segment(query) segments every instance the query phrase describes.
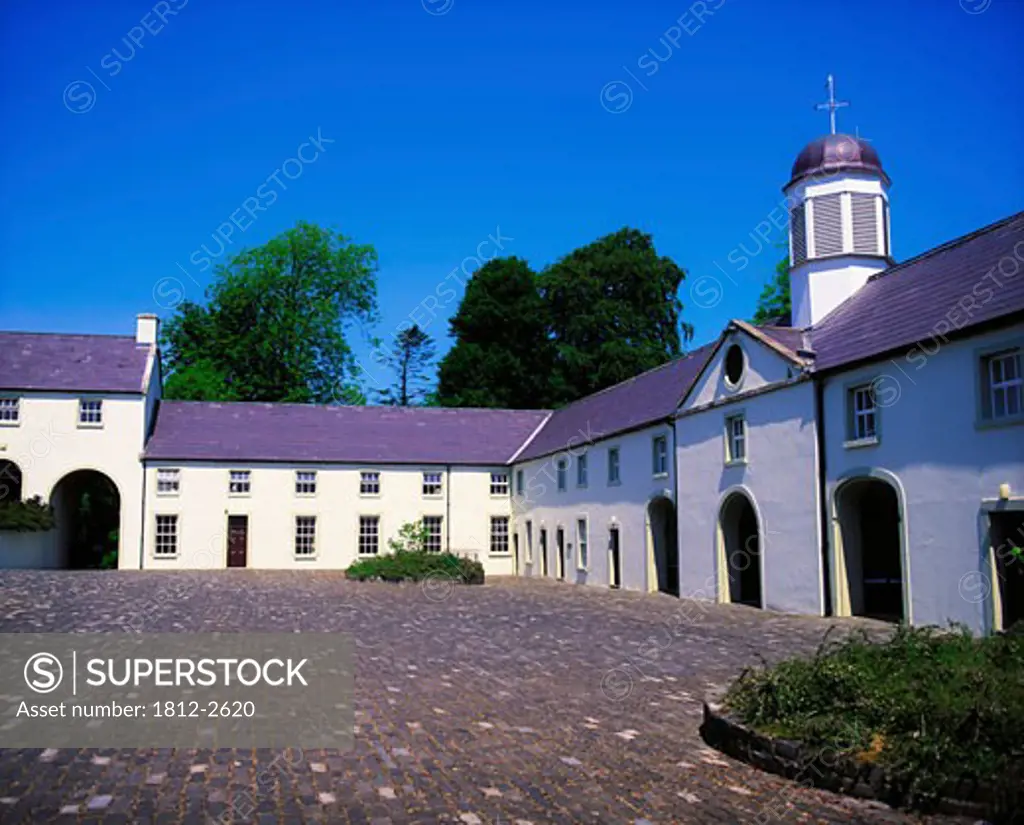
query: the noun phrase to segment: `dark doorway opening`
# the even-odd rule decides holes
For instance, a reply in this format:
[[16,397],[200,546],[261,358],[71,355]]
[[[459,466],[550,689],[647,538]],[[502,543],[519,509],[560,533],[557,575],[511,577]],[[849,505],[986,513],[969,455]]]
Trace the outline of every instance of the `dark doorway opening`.
[[50,499],[54,512],[58,534],[57,539],[62,554],[63,566],[69,569],[117,568],[120,536],[120,495],[116,485],[107,475],[95,470],[79,470],[65,476],[54,486]]
[[850,614],[894,622],[906,621],[902,564],[901,520],[898,496],[892,485],[879,479],[865,478],[845,482],[837,492],[837,513],[848,587]]
[[22,477],[21,469],[15,462],[8,460],[0,460],[0,504],[21,501],[23,496]]
[[761,608],[763,604],[761,585],[761,560],[759,526],[756,512],[749,498],[741,493],[734,493],[723,503],[720,516],[720,525],[728,579],[728,594],[730,602]]
[[674,504],[666,497],[660,496],[653,499],[648,506],[648,517],[658,591],[679,596],[679,570],[677,540],[676,513]]
[[559,580],[565,580],[565,540],[564,529],[559,526],[556,530],[556,575]]
[[610,587],[616,589],[621,588],[622,577],[621,564],[620,533],[618,525],[613,525],[609,528],[610,578]]
[[230,515],[228,519],[228,543],[227,564],[228,568],[243,568],[247,567],[248,523],[248,515]]
[[539,535],[539,551],[541,559],[541,566],[542,576],[546,577],[549,575],[549,571],[547,547],[547,532],[546,528],[540,528]]
[[1003,630],[1007,630],[1017,623],[1024,621],[1024,511],[990,512],[990,540],[995,555],[997,583],[1001,614],[1000,623]]

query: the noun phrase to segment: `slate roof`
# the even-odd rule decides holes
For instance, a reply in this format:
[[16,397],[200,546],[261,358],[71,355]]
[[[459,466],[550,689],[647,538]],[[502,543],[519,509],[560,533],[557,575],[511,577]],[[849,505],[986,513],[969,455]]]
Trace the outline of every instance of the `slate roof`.
[[161,402],[156,425],[145,451],[146,459],[175,460],[210,460],[260,462],[331,462],[500,465],[505,464],[549,414],[545,411],[334,406],[273,403],[229,403],[166,401]]
[[816,370],[831,369],[904,348],[935,337],[941,343],[940,333],[959,331],[1024,310],[1024,211],[871,276],[867,283],[817,324],[810,332]]
[[517,461],[533,459],[609,435],[643,426],[671,416],[705,365],[716,345],[716,341],[668,363],[586,397],[554,412],[543,428],[518,456]]
[[122,336],[51,334],[13,332],[0,332],[0,389],[72,392],[88,391],[97,392],[142,393],[149,347],[138,345],[133,337]]

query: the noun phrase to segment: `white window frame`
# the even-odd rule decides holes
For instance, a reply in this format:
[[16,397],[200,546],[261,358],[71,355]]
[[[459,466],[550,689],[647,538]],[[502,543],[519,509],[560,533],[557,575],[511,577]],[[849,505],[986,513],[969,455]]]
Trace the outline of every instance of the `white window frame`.
[[879,409],[874,382],[853,384],[847,387],[847,415],[848,429],[846,447],[866,446],[879,443]]
[[577,465],[577,472],[576,487],[583,489],[588,488],[588,474],[589,470],[588,463],[588,453],[582,453],[576,457]]
[[[180,535],[180,517],[176,514],[157,513],[154,520],[154,539],[153,554],[154,558],[167,559],[178,557],[178,546]],[[168,546],[172,549],[167,550]]]
[[78,401],[78,427],[83,428],[101,428],[103,425],[103,399],[93,398],[80,398]]
[[556,462],[556,483],[558,492],[565,492],[567,489],[568,460],[564,458],[559,458]]
[[664,434],[653,436],[652,441],[652,475],[655,477],[663,477],[668,475],[668,469],[669,465],[668,456],[668,437]]
[[589,570],[589,521],[587,517],[577,517],[576,524],[577,569],[584,571]]
[[[733,465],[746,464],[749,456],[747,433],[747,423],[744,413],[736,413],[725,418],[724,434],[725,438],[726,465]],[[736,432],[735,424],[740,424],[740,431]]]
[[[294,533],[293,550],[294,558],[304,560],[315,559],[317,555],[316,541],[317,525],[317,516],[309,514],[297,514],[294,518]],[[300,548],[308,548],[308,551],[304,549],[300,553]]]
[[621,452],[619,446],[608,447],[607,458],[607,482],[608,486],[616,486],[621,484]]
[[443,473],[439,471],[423,471],[422,476],[422,495],[425,497],[435,498],[443,496]]
[[492,515],[490,518],[490,524],[489,555],[494,556],[507,556],[511,554],[510,539],[510,517],[503,515]]
[[12,427],[19,426],[21,421],[20,416],[20,403],[21,399],[19,397],[3,396],[0,399],[0,426],[7,426]]
[[[424,543],[424,548],[427,552],[436,553],[441,553],[444,548],[444,519],[442,515],[429,514],[422,517],[422,525],[427,534]],[[437,524],[437,530],[436,535],[428,525],[428,522]]]
[[508,496],[510,492],[510,481],[508,471],[492,471],[490,475],[490,496],[504,497]]
[[242,497],[251,496],[252,478],[252,470],[229,470],[228,487],[229,496]]
[[314,497],[317,493],[318,472],[314,470],[295,470],[295,495],[301,497]]
[[358,519],[357,546],[357,556],[362,557],[371,557],[380,554],[380,532],[381,517],[377,514],[361,514]]
[[180,494],[181,476],[181,472],[180,468],[157,468],[156,473],[156,493],[160,496],[176,496]]
[[[1022,361],[1022,347],[1011,347],[986,353],[982,359],[983,391],[985,395],[982,406],[984,422],[995,424],[1000,424],[1020,421],[1024,416],[1024,378],[1021,373]],[[1015,375],[1011,378],[1006,378],[1006,366],[1012,364]],[[997,380],[995,375],[997,363],[1002,366],[1001,377]],[[997,413],[997,399],[1002,401],[1003,413]],[[1015,403],[1016,411],[1008,411]]]
[[359,492],[360,496],[371,497],[378,497],[381,493],[381,472],[376,470],[362,470],[360,473],[360,483]]

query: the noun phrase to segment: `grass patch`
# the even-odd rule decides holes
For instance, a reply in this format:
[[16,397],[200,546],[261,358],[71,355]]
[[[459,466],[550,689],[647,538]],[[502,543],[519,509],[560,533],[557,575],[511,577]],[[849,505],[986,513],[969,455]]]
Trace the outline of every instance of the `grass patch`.
[[904,803],[927,810],[937,797],[964,782],[984,781],[994,787],[996,810],[1010,815],[1024,804],[1024,635],[998,635],[977,639],[961,626],[950,629],[900,627],[888,642],[874,644],[864,635],[830,643],[827,636],[813,658],[788,660],[774,667],[746,670],[730,689],[724,702],[743,722],[766,734],[801,741],[813,749],[828,749],[883,767],[895,786],[893,790]]
[[468,584],[484,584],[484,568],[480,562],[447,553],[434,553],[422,551],[398,551],[393,554],[387,554],[359,560],[346,570],[346,577],[353,580],[411,581],[419,582],[426,579],[445,578]]

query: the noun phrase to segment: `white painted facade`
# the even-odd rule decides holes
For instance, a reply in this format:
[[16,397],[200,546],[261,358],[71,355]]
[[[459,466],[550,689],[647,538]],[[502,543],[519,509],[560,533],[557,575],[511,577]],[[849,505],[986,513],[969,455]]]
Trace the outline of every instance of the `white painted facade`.
[[[513,479],[517,485],[521,476],[525,489],[516,488],[513,496],[521,575],[560,579],[556,540],[559,527],[565,532],[565,581],[608,588],[612,581],[610,530],[618,529],[622,588],[643,591],[656,589],[649,507],[651,501],[662,498],[675,504],[672,427],[666,422],[594,441],[554,454],[513,465]],[[658,437],[666,440],[668,459],[665,472],[654,473],[654,441]],[[587,565],[580,564],[578,521],[587,523]],[[618,481],[609,481],[609,451],[618,450]],[[586,462],[586,486],[577,483],[581,456]],[[565,462],[565,490],[559,490],[559,462]],[[547,548],[546,572],[541,550],[541,531],[545,531]]]

